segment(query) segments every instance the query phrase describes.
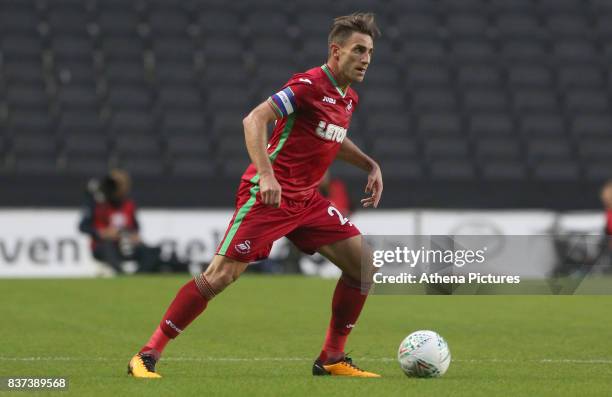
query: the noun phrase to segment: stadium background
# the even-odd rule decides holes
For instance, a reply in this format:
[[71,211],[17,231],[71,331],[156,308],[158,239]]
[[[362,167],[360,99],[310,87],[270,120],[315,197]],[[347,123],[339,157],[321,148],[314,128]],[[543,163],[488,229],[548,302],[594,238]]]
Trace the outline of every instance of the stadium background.
[[[603,223],[597,191],[612,172],[612,118],[610,114],[612,3],[604,0],[523,0],[297,1],[264,0],[256,3],[237,1],[0,0],[0,235],[4,273],[45,274],[41,269],[65,260],[86,261],[86,239],[75,230],[86,180],[118,165],[133,175],[135,197],[141,208],[145,240],[177,239],[183,248],[195,239],[209,255],[228,221],[238,180],[248,162],[240,120],[250,109],[280,87],[291,74],[325,62],[327,35],[332,18],[358,10],[374,10],[384,35],[375,44],[375,55],[364,84],[356,87],[361,99],[348,135],[382,164],[385,186],[381,210],[357,212],[353,217],[365,233],[448,233],[462,229],[474,233],[539,234],[561,229],[600,232]],[[360,199],[366,176],[346,165],[334,164],[333,175],[346,181],[354,201]]]
[[[381,162],[386,187],[379,210],[357,210],[350,218],[366,234],[425,234],[564,235],[601,234],[604,220],[597,190],[612,173],[612,119],[611,114],[612,2],[608,0],[393,0],[387,1],[175,0],[0,0],[0,319],[0,376],[67,376],[73,395],[307,395],[532,396],[609,396],[612,373],[609,296],[372,296],[348,344],[356,363],[384,375],[380,382],[311,378],[309,372],[329,318],[329,302],[335,281],[316,277],[246,275],[211,304],[203,319],[193,323],[177,342],[170,345],[158,367],[165,379],[156,383],[140,383],[124,375],[126,362],[148,337],[186,275],[34,280],[28,277],[88,277],[104,274],[90,258],[88,239],[77,230],[86,181],[117,165],[132,173],[145,242],[176,244],[179,252],[209,259],[229,220],[238,178],[247,163],[241,125],[242,116],[286,81],[292,73],[325,62],[327,32],[333,17],[358,10],[374,10],[383,33],[364,83],[356,87],[362,100],[348,135]],[[454,358],[448,374],[434,381],[409,380],[399,369],[395,357],[400,340],[416,329],[434,329],[448,340]],[[366,177],[338,164],[333,174],[346,182],[355,201],[361,197]],[[539,257],[543,273],[556,259],[550,252]]]

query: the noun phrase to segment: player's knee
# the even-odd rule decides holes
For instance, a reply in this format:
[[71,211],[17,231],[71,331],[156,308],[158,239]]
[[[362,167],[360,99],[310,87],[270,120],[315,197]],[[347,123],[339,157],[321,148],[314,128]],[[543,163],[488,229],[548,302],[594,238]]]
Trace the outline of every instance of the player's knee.
[[205,276],[217,295],[219,293],[235,281],[237,278],[231,270],[232,269],[214,269],[216,270],[206,272]]
[[237,280],[244,269],[241,263],[235,263],[226,259],[221,259],[219,260],[214,260],[204,273],[204,275],[217,295],[227,287]]
[[343,269],[343,277],[353,284],[359,284],[362,290],[367,291],[371,288],[373,281],[373,276],[378,270],[371,261],[365,260],[362,261],[361,258],[355,258],[354,260],[350,261],[348,266]]
[[364,278],[367,278],[368,272],[368,267],[367,263],[362,263],[361,256],[349,257],[343,269],[344,274],[359,282],[362,282]]
[[236,281],[239,277],[239,274],[236,272],[231,268],[226,268],[220,273],[219,278],[220,283],[225,287],[229,286],[231,284]]
[[355,289],[360,289],[362,292],[362,294],[366,294],[370,291],[372,284],[371,280],[363,277],[354,277],[347,273],[343,271],[341,278],[343,283],[348,286]]

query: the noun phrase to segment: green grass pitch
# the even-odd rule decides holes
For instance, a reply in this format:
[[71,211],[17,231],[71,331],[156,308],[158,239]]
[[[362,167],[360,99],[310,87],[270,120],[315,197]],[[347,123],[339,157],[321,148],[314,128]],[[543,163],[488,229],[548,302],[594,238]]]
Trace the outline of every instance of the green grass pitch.
[[[382,379],[352,379],[310,376],[311,365],[321,346],[329,317],[329,305],[335,281],[293,276],[254,276],[246,275],[212,302],[205,313],[168,347],[158,369],[164,379],[151,381],[135,379],[126,376],[126,365],[130,357],[147,339],[179,287],[188,277],[160,276],[81,280],[1,280],[0,376],[67,376],[70,382],[69,392],[50,393],[62,395],[163,396],[197,395],[370,396],[610,396],[612,391],[612,296],[371,296],[346,346],[359,366],[383,374]],[[397,346],[407,334],[417,329],[432,329],[444,336],[449,344],[453,359],[447,374],[440,379],[409,379],[401,371],[395,359]]]

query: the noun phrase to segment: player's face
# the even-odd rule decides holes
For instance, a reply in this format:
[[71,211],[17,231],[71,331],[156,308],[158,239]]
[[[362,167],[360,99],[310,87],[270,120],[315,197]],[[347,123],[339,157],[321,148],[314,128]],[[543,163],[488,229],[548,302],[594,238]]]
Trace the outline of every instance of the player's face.
[[117,181],[117,189],[115,195],[115,199],[119,200],[123,200],[124,199],[129,195],[130,189],[130,183],[128,179],[126,178],[121,177],[117,177],[115,180]]
[[606,186],[602,189],[601,198],[603,203],[606,208],[612,209],[612,184],[606,184]]
[[338,63],[340,72],[348,82],[363,82],[366,71],[371,61],[373,53],[373,41],[371,36],[358,32],[354,32],[339,49],[339,54]]

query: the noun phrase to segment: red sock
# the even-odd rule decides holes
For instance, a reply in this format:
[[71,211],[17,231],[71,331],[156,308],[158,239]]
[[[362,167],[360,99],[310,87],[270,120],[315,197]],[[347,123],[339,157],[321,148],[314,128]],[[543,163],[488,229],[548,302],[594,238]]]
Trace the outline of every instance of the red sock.
[[203,312],[207,305],[208,300],[204,298],[202,294],[197,287],[196,282],[192,279],[181,288],[167,310],[160,324],[146,345],[139,351],[154,355],[158,359],[169,340],[173,339],[177,336],[199,315]]
[[334,362],[344,357],[344,349],[347,338],[355,324],[364,305],[367,295],[363,295],[361,289],[360,283],[343,275],[339,280],[335,289],[332,302],[332,314],[324,345],[319,358],[323,362]]
[[169,342],[170,338],[162,331],[160,326],[158,326],[151,337],[147,343],[140,351],[140,353],[145,353],[154,356],[158,361],[167,343]]

